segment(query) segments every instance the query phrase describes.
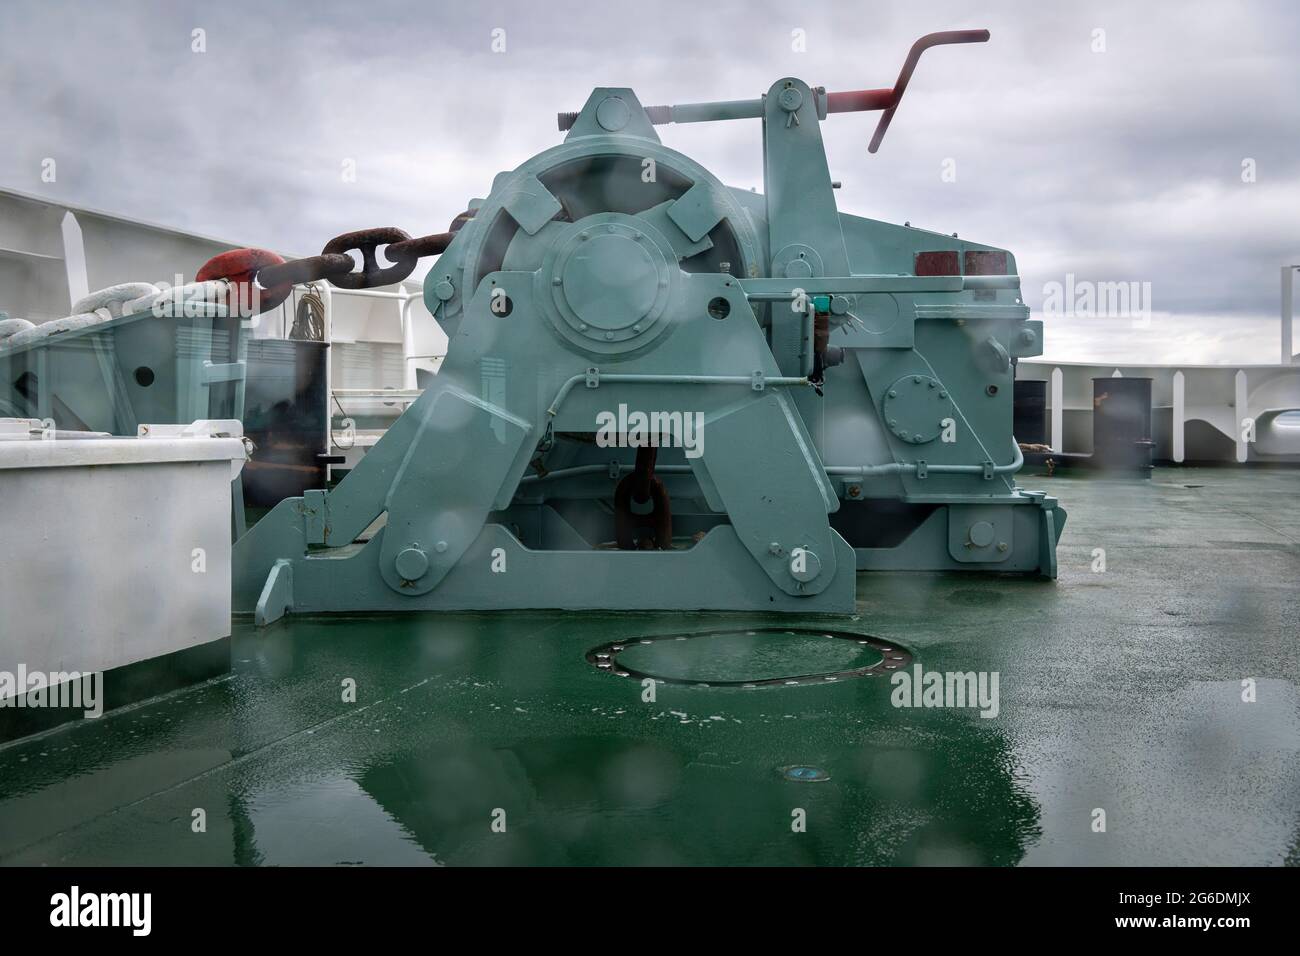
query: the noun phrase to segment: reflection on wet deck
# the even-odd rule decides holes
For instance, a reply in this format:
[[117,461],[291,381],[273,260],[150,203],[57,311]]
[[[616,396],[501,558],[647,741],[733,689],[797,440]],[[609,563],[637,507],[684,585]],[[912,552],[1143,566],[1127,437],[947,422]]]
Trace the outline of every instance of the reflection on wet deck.
[[[1070,508],[1057,583],[952,575],[860,575],[857,618],[795,621],[762,615],[509,613],[289,620],[261,633],[240,622],[233,639],[233,675],[144,705],[0,749],[0,862],[8,864],[699,864],[1056,864],[1274,864],[1300,861],[1300,725],[1298,472],[1159,469],[1153,482],[1131,484],[1084,478],[1021,479],[1060,497]],[[895,642],[927,670],[1000,673],[999,716],[983,719],[976,710],[891,706],[888,674],[801,686],[719,687],[663,683],[646,702],[641,683],[595,668],[585,656],[599,646],[647,635],[779,625],[852,631]],[[811,651],[837,668],[858,660],[837,645]],[[733,637],[721,675],[749,673]],[[767,676],[781,656],[756,644],[755,662]],[[1107,832],[1091,830],[1095,808],[1106,809]],[[815,768],[830,779],[785,774],[789,767]],[[1096,548],[1106,549],[1106,572],[1092,571]],[[348,678],[356,681],[357,703],[342,700]],[[1255,702],[1241,700],[1246,678],[1255,680]],[[791,831],[799,809],[807,830]]]

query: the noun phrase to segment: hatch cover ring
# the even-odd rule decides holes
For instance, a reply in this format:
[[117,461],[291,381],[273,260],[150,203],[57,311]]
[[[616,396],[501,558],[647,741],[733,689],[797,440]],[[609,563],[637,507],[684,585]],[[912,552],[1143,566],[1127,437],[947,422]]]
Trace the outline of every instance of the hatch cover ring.
[[651,679],[666,685],[754,689],[762,687],[821,685],[890,673],[909,664],[913,654],[895,643],[859,633],[828,629],[762,627],[725,629],[633,637],[604,644],[587,652],[586,662],[607,673],[640,681]]

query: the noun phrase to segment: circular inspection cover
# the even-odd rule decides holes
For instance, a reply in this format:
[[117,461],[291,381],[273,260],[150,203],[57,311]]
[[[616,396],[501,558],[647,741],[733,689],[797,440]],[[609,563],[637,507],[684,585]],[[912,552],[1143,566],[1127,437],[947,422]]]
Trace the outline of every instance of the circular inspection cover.
[[651,678],[667,684],[749,688],[824,684],[887,673],[909,664],[912,654],[894,644],[861,634],[820,629],[755,628],[644,636],[610,643],[589,651],[585,659],[595,667],[616,675],[640,680]]
[[643,320],[655,305],[659,290],[655,261],[644,242],[618,233],[594,234],[567,259],[562,279],[562,287],[572,309],[584,323],[605,330],[621,329]]
[[901,377],[888,388],[882,403],[882,413],[890,432],[909,444],[926,444],[939,437],[945,422],[953,416],[953,406],[947,391],[937,379],[927,375],[917,374]]
[[550,295],[542,295],[543,305],[556,329],[569,340],[585,348],[595,345],[597,351],[612,354],[644,346],[668,327],[664,320],[673,289],[673,274],[681,275],[671,244],[646,220],[618,213],[603,213],[583,218],[579,223],[567,226],[545,256],[539,275]]

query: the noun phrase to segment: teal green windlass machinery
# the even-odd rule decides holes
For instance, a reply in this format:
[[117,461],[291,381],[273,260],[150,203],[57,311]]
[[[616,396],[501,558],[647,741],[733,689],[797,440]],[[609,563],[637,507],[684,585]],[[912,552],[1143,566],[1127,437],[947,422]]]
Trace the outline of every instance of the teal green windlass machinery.
[[[833,93],[784,77],[760,99],[645,108],[631,89],[598,88],[578,114],[560,115],[565,141],[498,177],[426,277],[424,299],[450,337],[446,359],[423,393],[337,487],[285,500],[236,543],[233,605],[267,623],[286,612],[428,609],[727,609],[852,613],[856,571],[880,569],[1019,572],[1054,578],[1056,544],[1066,517],[1053,498],[1014,485],[1023,458],[1011,430],[1015,359],[1042,353],[1042,329],[1021,300],[1014,259],[1006,250],[838,212],[819,127],[831,112],[884,110],[870,151],[879,145],[922,49],[988,39],[986,30],[928,36],[916,43],[894,89]],[[660,143],[656,124],[761,119],[766,182],[763,194],[726,187],[694,161]],[[367,271],[376,268],[374,247],[361,248]],[[680,438],[653,447],[648,434]],[[337,239],[325,253],[347,251]]]

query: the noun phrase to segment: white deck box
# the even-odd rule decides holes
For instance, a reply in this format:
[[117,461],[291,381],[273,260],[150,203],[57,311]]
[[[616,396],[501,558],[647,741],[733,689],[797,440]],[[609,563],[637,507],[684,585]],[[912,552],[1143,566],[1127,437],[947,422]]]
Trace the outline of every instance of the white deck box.
[[50,708],[47,701],[28,708],[35,674],[103,673],[103,701],[110,707],[156,694],[229,669],[231,522],[231,486],[247,457],[240,422],[198,422],[188,426],[140,426],[141,436],[118,438],[88,433],[42,432],[40,422],[0,418],[0,740],[16,735],[5,730],[24,712]]

